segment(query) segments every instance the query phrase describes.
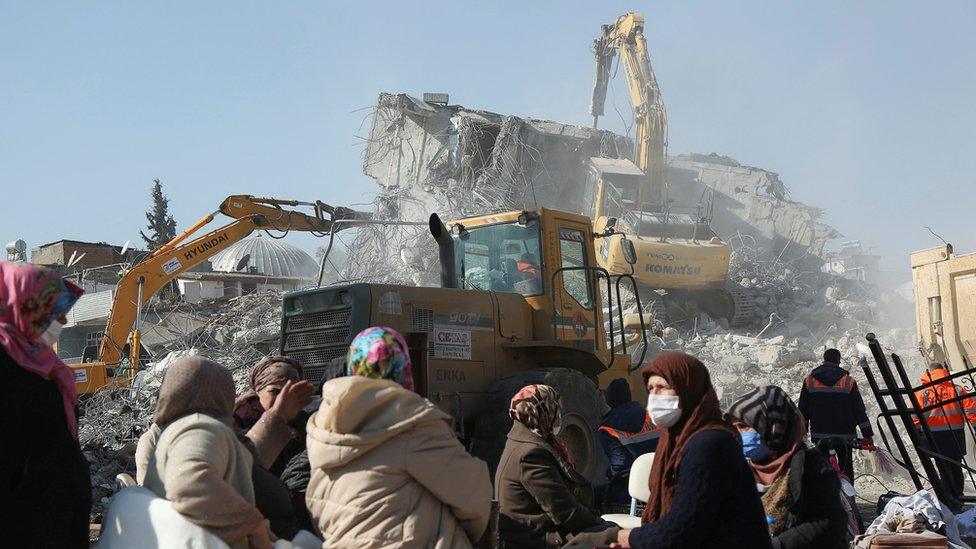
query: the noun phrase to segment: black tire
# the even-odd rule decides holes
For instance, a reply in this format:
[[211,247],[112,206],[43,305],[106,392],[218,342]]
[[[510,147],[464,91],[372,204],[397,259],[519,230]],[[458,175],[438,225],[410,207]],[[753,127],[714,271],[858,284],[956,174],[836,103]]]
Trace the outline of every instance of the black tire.
[[561,395],[563,404],[562,429],[559,436],[575,458],[577,470],[595,484],[606,482],[607,461],[597,438],[597,428],[607,408],[595,383],[578,371],[560,368],[544,368],[530,370],[498,380],[493,386],[486,400],[484,413],[477,418],[470,446],[471,453],[488,463],[493,478],[513,422],[508,413],[509,401],[520,388],[532,384],[543,384],[551,386]]

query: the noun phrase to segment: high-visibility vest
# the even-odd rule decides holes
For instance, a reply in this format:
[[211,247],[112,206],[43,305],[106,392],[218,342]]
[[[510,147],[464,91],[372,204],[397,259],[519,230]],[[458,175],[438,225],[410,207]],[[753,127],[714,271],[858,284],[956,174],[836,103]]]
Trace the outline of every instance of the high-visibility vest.
[[599,430],[605,432],[618,440],[624,445],[636,444],[654,439],[659,437],[660,433],[656,426],[652,422],[649,414],[645,411],[645,419],[640,432],[627,432],[607,426],[599,426]]
[[807,376],[804,381],[805,386],[808,393],[834,393],[847,394],[851,392],[855,386],[855,381],[849,374],[845,374],[833,385],[828,385],[820,381],[812,375]]
[[[954,402],[948,402],[922,414],[931,431],[959,430],[965,427],[967,416],[970,423],[976,425],[976,399],[970,397]],[[969,394],[965,389],[948,380],[936,385],[918,391],[914,394],[919,404],[923,408]],[[927,383],[948,377],[948,371],[943,368],[938,368],[931,371],[926,371],[921,377],[922,385]],[[912,419],[916,425],[921,423],[917,416]]]

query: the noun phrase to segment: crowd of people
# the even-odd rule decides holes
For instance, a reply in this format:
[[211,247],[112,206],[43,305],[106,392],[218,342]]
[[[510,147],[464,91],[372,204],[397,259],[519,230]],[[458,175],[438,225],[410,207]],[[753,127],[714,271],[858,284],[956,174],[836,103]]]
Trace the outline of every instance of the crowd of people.
[[[323,547],[487,547],[495,534],[507,548],[592,547],[728,547],[825,548],[846,546],[848,517],[841,505],[839,474],[852,476],[849,447],[857,426],[865,437],[872,435],[856,383],[840,366],[839,352],[827,350],[824,364],[808,376],[797,404],[778,386],[759,386],[722,411],[707,368],[691,355],[674,352],[659,355],[641,369],[648,396],[646,406],[634,401],[627,380],[614,380],[604,391],[608,409],[596,435],[608,457],[607,485],[597,489],[575,468],[575,457],[559,438],[563,401],[555,388],[539,384],[523,386],[510,400],[508,414],[513,421],[493,480],[486,463],[470,455],[455,436],[450,415],[416,392],[409,350],[403,337],[392,328],[372,327],[355,336],[347,355],[345,376],[326,381],[317,389],[303,379],[302,365],[288,357],[270,356],[253,365],[246,394],[236,395],[230,369],[200,356],[183,357],[167,368],[159,393],[152,426],[140,437],[136,454],[136,482],[187,520],[233,548],[265,548],[306,531],[317,536]],[[9,443],[2,451],[0,532],[13,547],[86,547],[89,541],[90,485],[88,467],[78,445],[74,376],[50,346],[81,289],[40,267],[0,263],[0,423]],[[603,519],[597,509],[630,499],[620,483],[638,456],[655,453],[639,527],[625,527]],[[815,444],[825,440],[844,452],[838,474]],[[498,505],[496,529],[489,528],[494,500]],[[976,404],[966,400],[959,411],[976,413]]]

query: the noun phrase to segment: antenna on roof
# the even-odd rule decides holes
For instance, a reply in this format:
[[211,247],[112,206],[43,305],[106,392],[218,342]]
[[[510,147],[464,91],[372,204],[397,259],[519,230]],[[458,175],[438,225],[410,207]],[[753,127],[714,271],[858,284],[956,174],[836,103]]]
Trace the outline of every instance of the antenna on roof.
[[86,256],[87,252],[82,253],[76,257],[75,256],[76,251],[75,253],[74,251],[69,262],[67,266],[71,267],[77,264]]
[[77,251],[73,251],[71,255],[66,264],[66,266],[70,267],[74,262],[77,254]]
[[123,259],[125,255],[129,248],[131,241],[132,240],[127,240],[124,244],[121,250],[119,255],[123,257]]

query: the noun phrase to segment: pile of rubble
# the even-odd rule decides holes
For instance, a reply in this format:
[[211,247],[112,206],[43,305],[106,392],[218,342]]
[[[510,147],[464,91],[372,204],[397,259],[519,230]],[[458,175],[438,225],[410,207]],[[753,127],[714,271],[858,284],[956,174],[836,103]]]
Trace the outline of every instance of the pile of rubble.
[[[545,207],[593,215],[593,183],[588,177],[590,158],[628,159],[634,147],[630,139],[608,131],[528,117],[512,116],[455,105],[425,102],[405,94],[381,93],[373,110],[369,135],[365,142],[363,170],[381,189],[374,202],[377,218],[395,221],[425,221],[433,211],[446,220],[500,211]],[[668,157],[669,198],[679,205],[699,204],[705,195],[712,196],[712,227],[732,243],[738,242],[784,261],[792,262],[801,270],[819,269],[825,242],[841,235],[821,220],[821,209],[790,200],[788,190],[777,174],[741,164],[728,156],[692,154]],[[436,247],[424,228],[397,226],[371,226],[359,230],[356,240],[348,248],[349,258],[342,279],[351,281],[404,282],[432,286],[437,284]]]
[[175,306],[207,320],[203,326],[174,341],[171,351],[139,373],[130,387],[114,387],[94,393],[82,403],[79,437],[83,450],[91,465],[93,492],[93,515],[101,516],[108,498],[113,493],[115,476],[120,473],[134,474],[135,466],[133,458],[137,439],[152,422],[157,394],[166,368],[182,355],[201,355],[212,359],[232,370],[239,394],[247,388],[250,367],[262,357],[277,349],[280,327],[281,293],[269,291],[194,306],[184,303]]

